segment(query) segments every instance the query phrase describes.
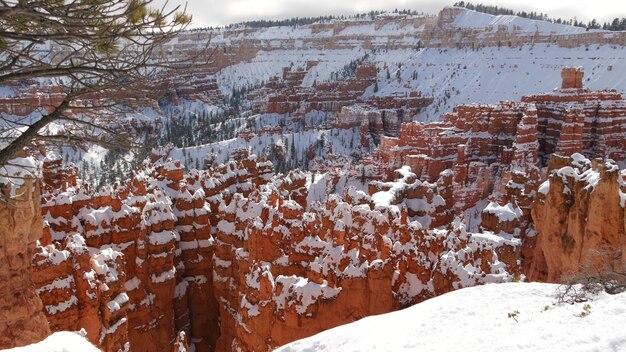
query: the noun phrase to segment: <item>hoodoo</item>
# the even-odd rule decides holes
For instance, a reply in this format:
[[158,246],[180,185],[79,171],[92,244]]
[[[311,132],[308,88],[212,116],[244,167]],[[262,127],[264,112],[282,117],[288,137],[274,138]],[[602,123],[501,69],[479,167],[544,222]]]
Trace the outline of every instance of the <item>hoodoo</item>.
[[562,80],[562,89],[583,89],[583,81],[584,73],[581,67],[574,68],[568,67],[563,69],[561,74]]

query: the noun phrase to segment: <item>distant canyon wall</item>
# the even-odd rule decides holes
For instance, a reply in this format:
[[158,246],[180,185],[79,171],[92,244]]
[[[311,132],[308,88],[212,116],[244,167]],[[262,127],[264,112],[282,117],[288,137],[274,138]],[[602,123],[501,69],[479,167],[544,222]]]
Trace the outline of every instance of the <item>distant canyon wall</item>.
[[[198,53],[201,48],[198,44],[210,41],[211,45],[221,49],[215,51],[211,57],[214,69],[219,70],[235,64],[253,59],[261,51],[309,49],[307,50],[329,50],[350,49],[361,47],[367,50],[386,50],[428,48],[470,48],[474,49],[503,46],[514,47],[538,44],[547,44],[567,48],[581,47],[593,45],[626,45],[626,32],[586,31],[581,28],[555,24],[547,28],[540,28],[547,22],[527,20],[538,24],[531,28],[521,27],[515,23],[497,22],[481,25],[474,23],[456,24],[458,18],[478,13],[462,8],[447,7],[436,16],[415,16],[405,15],[382,17],[374,19],[354,19],[300,26],[297,30],[307,34],[300,37],[284,35],[278,35],[274,38],[265,38],[262,34],[266,29],[237,28],[224,30],[191,32],[180,34],[177,41],[163,46],[161,50],[163,56],[170,52],[180,55],[193,55]],[[492,16],[485,14],[477,14],[481,16]]]

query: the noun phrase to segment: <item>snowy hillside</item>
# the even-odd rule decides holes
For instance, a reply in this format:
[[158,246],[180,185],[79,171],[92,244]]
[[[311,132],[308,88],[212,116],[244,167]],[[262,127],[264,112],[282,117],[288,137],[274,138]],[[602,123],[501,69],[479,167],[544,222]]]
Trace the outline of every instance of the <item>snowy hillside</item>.
[[516,28],[523,32],[532,33],[538,32],[544,34],[578,34],[585,33],[588,29],[580,27],[549,22],[524,18],[512,15],[493,15],[481,12],[465,9],[460,15],[456,17],[452,25],[458,28],[487,29],[496,30],[504,26],[509,32]]
[[43,341],[28,346],[4,350],[2,351],[11,352],[99,352],[100,350],[88,342],[85,338],[74,332],[57,332],[47,338]]
[[[576,39],[596,34],[603,37],[602,44],[621,33],[603,31],[512,16],[497,16],[455,7],[459,14],[446,27],[436,29],[437,33],[448,31],[462,32],[451,42],[466,43],[474,38],[493,36],[496,31],[509,33],[496,42],[492,41],[479,46],[439,46],[437,42],[417,50],[418,42],[425,38],[423,21],[398,20],[378,28],[371,22],[347,22],[338,30],[315,32],[308,27],[271,27],[233,35],[218,31],[218,35],[212,39],[215,45],[236,45],[243,40],[266,40],[255,57],[220,70],[216,76],[221,91],[228,96],[232,90],[267,82],[272,76],[280,76],[284,67],[304,68],[310,62],[316,62],[301,84],[311,87],[314,83],[332,81],[332,74],[338,72],[346,65],[367,55],[368,61],[375,63],[379,71],[377,93],[372,85],[363,97],[401,95],[417,91],[436,100],[418,116],[416,120],[438,120],[441,114],[451,111],[456,105],[473,102],[496,102],[500,100],[517,100],[523,95],[549,91],[560,86],[560,69],[565,66],[582,66],[585,71],[585,87],[592,89],[616,89],[621,92],[626,92],[626,48],[620,45],[598,44],[586,39]],[[526,45],[509,47],[511,38],[527,35]],[[533,36],[555,38],[548,41],[537,41]],[[337,47],[327,47],[326,41],[336,41]],[[562,44],[556,38],[565,38]]]
[[[626,294],[614,295],[601,294],[590,302],[590,315],[579,317],[585,304],[563,305],[552,305],[557,285],[536,283],[510,283],[487,285],[459,290],[437,297],[401,311],[367,318],[323,332],[312,337],[291,343],[276,350],[281,352],[302,351],[316,352],[327,351],[395,351],[551,351],[626,351],[626,317],[624,306]],[[509,312],[516,316],[509,318]]]
[[429,48],[420,50],[404,49],[381,51],[369,51],[364,49],[346,50],[302,50],[294,51],[288,50],[262,51],[251,61],[231,66],[219,72],[218,79],[221,90],[226,94],[233,89],[268,81],[270,77],[279,75],[283,67],[304,67],[307,61],[317,61],[321,63],[310,70],[304,80],[309,86],[316,82],[328,81],[333,72],[337,72],[351,61],[369,54],[369,58],[379,69],[378,81],[379,89],[375,94],[373,86],[369,88],[364,97],[375,96],[403,95],[415,91],[421,92],[424,96],[432,96],[436,100],[416,118],[422,121],[438,120],[443,113],[450,112],[456,105],[470,103],[494,103],[501,100],[518,100],[524,95],[547,92],[559,87],[561,82],[560,72],[563,66],[583,67],[585,72],[585,87],[592,89],[616,89],[621,92],[626,92],[626,46],[594,45],[589,47],[563,48],[545,43],[517,48],[501,47],[489,47],[477,50],[448,48],[440,49]]
[[[306,70],[306,74],[300,83],[301,87],[311,87],[323,82],[334,82],[345,67],[355,62],[367,62],[375,65],[378,72],[375,83],[367,88],[361,98],[366,100],[372,97],[407,96],[416,92],[433,99],[433,103],[411,118],[418,121],[436,121],[459,105],[474,103],[496,103],[500,101],[519,101],[522,96],[552,91],[561,85],[561,71],[564,66],[582,67],[585,73],[584,86],[592,90],[615,89],[620,92],[626,92],[626,46],[592,44],[562,45],[557,42],[534,42],[537,36],[573,37],[596,33],[611,38],[615,33],[599,31],[587,31],[583,28],[512,16],[497,16],[460,8],[446,8],[441,15],[441,24],[434,20],[438,17],[397,17],[388,22],[375,22],[367,20],[335,22],[335,26],[317,27],[313,25],[292,27],[286,26],[234,31],[218,30],[212,40],[215,45],[236,46],[240,43],[254,42],[260,48],[252,58],[239,61],[218,71],[215,76],[220,91],[228,97],[233,91],[247,87],[259,87],[273,77],[282,77],[283,69]],[[287,145],[289,141],[296,141],[292,152],[286,148],[287,159],[295,160],[290,166],[304,168],[305,155],[310,148],[320,144],[323,137],[335,154],[363,156],[370,150],[358,150],[359,138],[347,130],[337,136],[326,130],[307,131],[291,126],[290,115],[276,116],[260,114],[253,117],[256,131],[266,126],[285,126],[282,138],[277,135],[254,136],[250,139],[230,138],[216,142],[174,150],[170,156],[190,165],[202,165],[204,156],[211,153],[218,162],[227,161],[232,148],[249,148],[253,154],[268,156],[275,146]],[[440,34],[453,29],[460,34],[457,42],[468,42],[473,34],[480,38],[504,31],[510,36],[497,36],[510,39],[519,36],[529,36],[525,45],[511,45],[510,41],[487,42],[483,45],[452,46],[427,43],[428,25]],[[454,18],[446,18],[445,12],[449,10]],[[417,44],[424,39],[426,47]],[[316,149],[316,156],[325,156]],[[323,119],[317,126],[325,126]],[[385,46],[376,44],[386,42]]]
[[[560,88],[561,80],[561,70],[563,66],[583,67],[585,73],[584,86],[593,90],[608,89],[616,89],[621,92],[626,92],[626,47],[621,46],[595,45],[589,48],[564,48],[542,44],[532,46],[528,45],[520,48],[490,47],[479,50],[461,49],[427,49],[417,52],[413,50],[398,50],[378,54],[375,59],[379,68],[387,65],[390,69],[391,79],[387,79],[383,69],[379,74],[379,91],[375,94],[380,96],[419,91],[424,95],[434,97],[435,101],[418,116],[418,120],[427,121],[439,120],[442,114],[451,111],[457,105],[471,103],[495,103],[502,100],[519,100],[522,96],[551,91],[555,88]],[[394,79],[400,69],[400,80]],[[418,79],[411,79],[415,71]],[[365,94],[373,94],[373,87]]]

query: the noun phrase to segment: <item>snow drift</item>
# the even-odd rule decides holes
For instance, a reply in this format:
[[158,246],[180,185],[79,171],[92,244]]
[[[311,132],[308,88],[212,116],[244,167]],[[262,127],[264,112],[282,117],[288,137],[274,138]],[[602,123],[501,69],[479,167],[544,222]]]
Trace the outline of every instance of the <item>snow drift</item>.
[[279,348],[279,352],[302,351],[314,352],[329,351],[395,351],[489,351],[626,351],[626,333],[623,329],[626,319],[624,305],[625,293],[613,296],[602,293],[589,303],[591,314],[581,318],[585,303],[570,305],[553,305],[557,285],[536,283],[510,283],[487,285],[463,289],[440,296],[401,311],[370,317],[326,331],[306,339],[300,340]]

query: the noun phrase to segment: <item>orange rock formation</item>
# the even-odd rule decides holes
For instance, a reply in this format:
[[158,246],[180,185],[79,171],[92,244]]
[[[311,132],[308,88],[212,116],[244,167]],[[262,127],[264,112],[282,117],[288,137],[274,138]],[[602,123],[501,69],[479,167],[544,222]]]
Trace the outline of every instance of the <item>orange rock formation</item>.
[[561,74],[562,78],[562,89],[573,89],[571,88],[579,89],[583,89],[583,81],[584,73],[581,68],[564,68]]
[[554,155],[550,162],[551,175],[541,186],[532,208],[532,218],[538,234],[538,238],[530,274],[530,279],[557,282],[565,276],[577,272],[581,263],[601,259],[593,256],[594,252],[604,250],[610,253],[621,253],[621,260],[626,260],[626,230],[625,213],[626,199],[624,175],[615,164],[606,162],[601,159],[587,160],[578,153],[570,157],[565,158]]
[[87,329],[88,338],[106,351],[135,350],[152,351],[192,343],[198,351],[265,350],[369,315],[384,313],[463,286],[510,280],[516,257],[497,254],[514,252],[520,242],[470,235],[458,222],[449,230],[433,231],[428,228],[453,223],[452,175],[445,172],[437,183],[423,183],[407,169],[400,169],[395,182],[371,183],[370,194],[350,188],[343,197],[333,196],[322,206],[311,209],[307,201],[306,177],[298,171],[283,177],[271,177],[272,165],[247,156],[236,162],[186,174],[179,163],[157,161],[154,166],[138,173],[130,184],[97,193],[75,178],[75,172],[48,160],[45,165],[46,205],[43,209],[49,228],[49,236],[42,241],[33,259],[38,291],[53,330]]
[[[37,294],[30,267],[34,244],[42,235],[43,222],[40,208],[39,187],[33,176],[24,174],[18,175],[19,179],[11,180],[17,184],[0,183],[0,230],[2,234],[0,242],[0,349],[27,345],[42,340],[50,334],[50,329],[46,318],[42,312],[42,302]],[[23,164],[22,159],[13,159],[11,164]]]

